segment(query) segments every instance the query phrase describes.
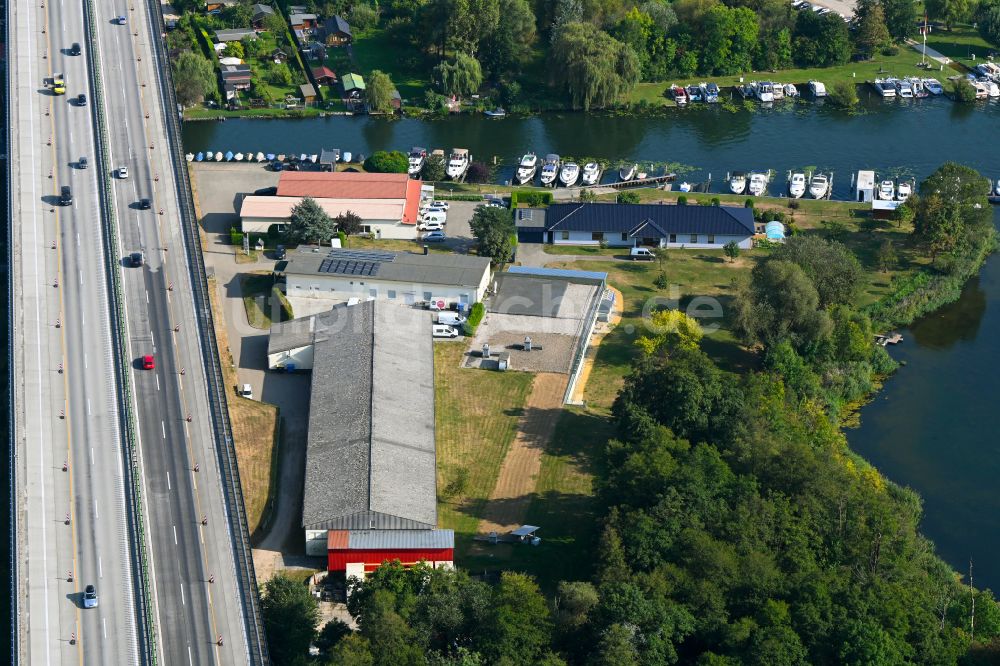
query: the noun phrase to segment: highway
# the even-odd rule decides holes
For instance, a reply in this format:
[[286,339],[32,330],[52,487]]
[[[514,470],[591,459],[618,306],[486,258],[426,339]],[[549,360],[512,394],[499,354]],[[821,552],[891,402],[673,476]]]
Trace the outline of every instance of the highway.
[[[17,43],[10,46],[15,130],[11,136],[11,162],[18,172],[12,189],[15,292],[15,367],[22,380],[15,393],[19,486],[25,488],[17,519],[23,527],[18,555],[24,587],[22,622],[26,622],[29,642],[20,651],[39,663],[139,663],[133,573],[126,510],[118,386],[113,366],[108,283],[96,171],[78,167],[81,156],[94,163],[92,107],[69,103],[79,92],[91,96],[87,74],[87,53],[68,55],[70,44],[84,42],[81,3],[57,0],[43,4],[21,4],[14,9]],[[55,71],[64,72],[69,94],[56,96],[41,83]],[[90,583],[97,587],[98,607],[84,609],[82,591]],[[62,186],[72,187],[72,205],[59,205],[58,194]]]
[[[239,664],[250,663],[227,517],[225,512],[204,371],[177,199],[177,185],[170,167],[159,86],[162,77],[149,41],[156,34],[148,3],[98,2],[96,57],[102,78],[112,168],[125,167],[129,176],[112,179],[122,259],[139,250],[145,254],[143,267],[122,267],[130,354],[139,434],[159,649],[162,661],[169,664]],[[143,369],[139,360],[147,354],[155,357],[155,369]],[[113,21],[119,13],[127,17],[125,26]],[[138,207],[141,199],[150,199],[150,209]]]

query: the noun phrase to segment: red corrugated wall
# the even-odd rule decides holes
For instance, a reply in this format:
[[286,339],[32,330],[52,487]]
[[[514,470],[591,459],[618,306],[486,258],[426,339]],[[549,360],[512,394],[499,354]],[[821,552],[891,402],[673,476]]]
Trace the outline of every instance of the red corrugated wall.
[[348,562],[364,562],[367,569],[373,569],[380,565],[383,561],[399,559],[404,565],[411,565],[423,560],[430,562],[439,561],[453,561],[453,548],[442,548],[438,549],[386,549],[364,550],[328,549],[328,571],[344,571]]

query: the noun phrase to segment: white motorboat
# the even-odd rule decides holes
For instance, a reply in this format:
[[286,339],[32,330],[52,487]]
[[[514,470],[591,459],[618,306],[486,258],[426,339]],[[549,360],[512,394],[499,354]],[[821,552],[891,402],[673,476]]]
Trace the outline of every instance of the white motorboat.
[[769,82],[752,82],[751,85],[753,87],[756,98],[763,103],[774,102],[774,86]]
[[646,171],[641,170],[641,166],[636,172],[635,177],[637,180],[641,180],[645,179],[648,175]]
[[784,99],[784,88],[783,84],[777,83],[773,83],[772,88],[773,100],[776,101]]
[[687,193],[691,192],[692,188],[691,184],[685,181],[678,185],[678,191],[683,193]]
[[255,157],[256,161],[258,162],[262,162],[265,160],[265,156],[262,152],[258,152]]
[[186,161],[190,162],[194,160],[195,155],[192,153],[188,153],[185,155]]
[[806,188],[806,178],[804,173],[797,172],[792,174],[790,178],[788,191],[790,197],[798,199],[804,195]]
[[712,82],[702,83],[699,86],[703,100],[707,103],[717,103],[719,100],[719,89],[718,85]]
[[747,181],[746,174],[742,172],[733,172],[729,178],[729,187],[731,192],[738,195],[742,194],[746,191]]
[[619,180],[624,182],[632,180],[635,176],[638,166],[637,164],[625,164],[620,168],[619,173]]
[[799,98],[800,94],[797,88],[794,84],[789,83],[783,85],[783,91],[785,96],[791,98]]
[[897,95],[901,98],[912,98],[914,97],[912,85],[908,80],[904,79],[894,80],[897,91]]
[[997,196],[1000,196],[1000,180],[999,178],[996,182],[995,188],[995,192]]
[[873,86],[882,98],[896,98],[897,93],[894,79],[888,78],[884,79],[876,78],[872,83]]
[[567,162],[562,165],[559,174],[559,181],[566,187],[571,187],[575,185],[579,178],[580,174],[580,169],[579,165],[573,162]]
[[470,161],[469,151],[466,149],[454,148],[449,158],[446,169],[446,173],[447,177],[453,180],[459,180],[464,176],[468,168]]
[[537,166],[538,158],[532,151],[523,156],[515,172],[515,178],[518,184],[524,184],[532,181],[537,171]]
[[897,183],[896,192],[896,197],[898,201],[905,202],[912,193],[912,184],[908,181],[901,181]]
[[318,154],[310,154],[309,159],[310,162],[314,164],[317,163],[319,156]]
[[237,162],[243,161],[243,157],[244,157],[243,153],[239,152],[234,155],[234,156],[233,160]]
[[893,200],[895,191],[895,186],[893,181],[888,179],[881,181],[878,191],[878,200],[889,201]]
[[414,176],[419,175],[423,168],[426,159],[427,153],[426,149],[419,147],[413,147],[408,156],[408,167],[407,171],[410,176]]
[[341,155],[341,162],[346,163],[351,163],[353,155],[350,151],[344,151]]
[[938,80],[933,78],[925,78],[921,80],[924,87],[930,94],[937,96],[944,94],[944,88]]
[[699,102],[704,101],[703,99],[702,92],[700,87],[692,84],[686,87],[687,96],[690,102]]
[[223,161],[224,157],[222,152],[220,151],[219,151],[215,153],[214,158],[215,161],[219,162]]
[[827,96],[827,91],[824,83],[816,80],[809,80],[808,84],[810,92],[814,98],[821,98]]
[[995,81],[988,77],[984,76],[979,76],[976,80],[977,82],[985,87],[990,98],[995,98],[1000,97],[1000,88]]
[[209,150],[205,154],[205,161],[214,161],[214,152],[213,152]]
[[561,162],[559,155],[555,154],[549,154],[544,158],[540,176],[540,183],[544,186],[554,185],[558,175]]
[[758,172],[751,172],[747,187],[747,193],[752,196],[761,196],[766,193],[768,180],[768,176],[766,173]]
[[828,195],[830,185],[828,176],[826,174],[818,173],[812,175],[809,184],[809,195],[814,199],[822,199]]
[[595,162],[591,162],[584,165],[581,174],[581,178],[584,185],[594,185],[599,183],[601,174],[601,168],[599,164]]

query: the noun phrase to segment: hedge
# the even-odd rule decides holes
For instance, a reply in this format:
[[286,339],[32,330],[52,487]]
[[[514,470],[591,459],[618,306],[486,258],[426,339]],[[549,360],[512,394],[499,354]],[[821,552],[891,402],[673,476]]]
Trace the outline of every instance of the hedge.
[[511,192],[511,207],[516,208],[520,202],[533,207],[550,205],[553,200],[553,192],[524,191],[516,190]]
[[471,308],[467,320],[463,326],[465,335],[470,336],[474,335],[485,314],[485,307],[482,302],[476,302]]

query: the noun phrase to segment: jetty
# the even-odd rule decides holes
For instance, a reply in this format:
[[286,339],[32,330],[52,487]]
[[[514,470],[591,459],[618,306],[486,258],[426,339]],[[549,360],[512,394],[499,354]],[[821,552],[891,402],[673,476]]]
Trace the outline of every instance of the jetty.
[[903,339],[902,335],[897,332],[892,332],[885,334],[875,336],[875,343],[881,346],[885,347],[890,344],[894,345],[900,343]]

